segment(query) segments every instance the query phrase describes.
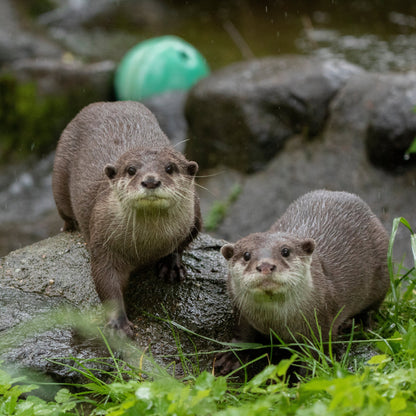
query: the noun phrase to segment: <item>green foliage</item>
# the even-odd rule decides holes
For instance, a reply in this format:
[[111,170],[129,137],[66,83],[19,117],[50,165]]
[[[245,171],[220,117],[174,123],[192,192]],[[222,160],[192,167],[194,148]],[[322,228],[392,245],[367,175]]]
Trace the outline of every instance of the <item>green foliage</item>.
[[19,11],[22,13],[28,12],[30,16],[36,17],[44,13],[48,12],[54,9],[54,0],[14,0],[18,3]]
[[32,392],[39,387],[32,384],[25,384],[25,377],[16,377],[14,378],[0,368],[0,415],[5,415],[10,416],[14,415],[19,416],[28,416],[49,415],[53,416],[64,415],[74,415],[78,413],[72,413],[77,404],[75,397],[70,393],[68,389],[63,388],[56,394],[54,402],[48,402],[34,395],[28,395],[26,399],[21,398],[22,395]]
[[416,138],[415,138],[406,152],[408,154],[412,153],[416,153]]
[[[298,346],[297,353],[288,360],[283,360],[277,365],[270,365],[250,380],[240,384],[236,383],[232,376],[218,377],[194,367],[188,367],[188,374],[181,380],[176,379],[165,370],[154,366],[150,372],[144,373],[140,360],[137,368],[116,358],[107,344],[114,367],[112,371],[101,371],[107,378],[105,383],[100,377],[100,370],[92,370],[81,360],[72,359],[77,365],[70,368],[83,374],[88,381],[73,392],[65,388],[58,391],[53,402],[47,402],[35,396],[37,386],[30,383],[25,384],[25,378],[14,378],[0,370],[0,415],[79,415],[83,414],[116,416],[127,415],[175,415],[179,416],[198,415],[236,416],[291,415],[301,416],[400,415],[416,415],[416,312],[415,269],[404,270],[402,266],[391,262],[392,248],[397,229],[401,224],[410,231],[412,248],[414,245],[414,233],[408,222],[400,217],[394,222],[389,251],[389,267],[391,274],[391,290],[378,316],[377,330],[366,334],[368,339],[353,339],[353,332],[345,342],[344,354],[337,358],[329,345],[331,354],[325,356],[320,338]],[[296,386],[288,383],[288,369],[293,363],[302,365],[309,371]],[[354,348],[364,344],[367,349],[365,358],[352,352]],[[187,357],[181,356],[182,362],[186,362]],[[172,327],[181,328],[173,322]]]
[[32,154],[42,155],[53,150],[63,129],[73,116],[85,105],[103,98],[92,88],[73,88],[63,85],[61,90],[53,94],[42,94],[35,82],[24,82],[19,80],[12,74],[0,74],[0,162],[23,159]]
[[232,187],[230,194],[226,199],[226,200],[214,202],[204,221],[204,226],[207,231],[213,231],[217,229],[226,216],[229,209],[232,204],[236,201],[242,190],[241,185],[237,184]]
[[34,151],[39,154],[43,152],[51,150],[55,145],[59,136],[56,125],[57,113],[62,105],[62,101],[58,97],[48,99],[39,97],[34,83],[20,83],[11,75],[4,75],[0,77],[0,124],[2,127],[0,133],[0,161],[6,160],[11,156],[15,157],[18,155],[21,157],[29,154]]

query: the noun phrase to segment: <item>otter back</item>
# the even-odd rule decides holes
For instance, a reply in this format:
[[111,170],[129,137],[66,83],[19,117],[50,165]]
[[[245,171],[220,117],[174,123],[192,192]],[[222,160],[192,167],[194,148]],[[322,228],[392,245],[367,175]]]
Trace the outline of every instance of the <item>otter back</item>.
[[380,222],[367,205],[358,196],[344,192],[320,191],[309,192],[291,204],[286,211],[267,232],[251,234],[235,243],[223,246],[221,251],[229,264],[228,286],[233,303],[239,317],[236,338],[246,342],[257,342],[262,339],[267,341],[271,329],[286,342],[322,336],[323,341],[328,341],[331,333],[335,337],[340,326],[349,319],[379,308],[389,288],[389,278],[387,266],[388,235]]

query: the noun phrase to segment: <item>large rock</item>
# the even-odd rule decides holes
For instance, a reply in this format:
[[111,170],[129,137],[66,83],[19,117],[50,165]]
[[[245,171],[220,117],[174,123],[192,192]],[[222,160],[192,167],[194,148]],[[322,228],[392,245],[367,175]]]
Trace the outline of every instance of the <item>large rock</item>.
[[177,150],[183,151],[185,147],[187,130],[187,124],[184,115],[184,106],[187,95],[187,91],[170,91],[165,93],[147,98],[142,101],[155,115],[159,123],[161,128],[168,137]]
[[361,72],[359,68],[346,62],[335,60],[324,61],[309,57],[292,56],[267,58],[233,64],[200,81],[190,92],[186,105],[186,117],[188,121],[190,140],[186,148],[188,156],[198,161],[202,168],[212,168],[220,163],[244,172],[251,172],[259,170],[283,147],[288,137],[303,131],[307,136],[313,136],[321,132],[328,114],[328,107],[331,99],[352,75]]
[[404,74],[372,74],[368,73],[360,74],[351,78],[337,96],[331,108],[331,119],[338,132],[346,128],[350,131],[359,130],[364,133],[367,155],[373,164],[386,170],[399,171],[408,166],[414,165],[416,158],[412,156],[407,157],[405,153],[416,136],[416,72],[412,72]]
[[85,106],[95,101],[105,101],[111,99],[112,89],[112,80],[115,64],[111,61],[107,61],[90,64],[86,64],[73,60],[39,59],[19,60],[8,65],[0,71],[0,123],[2,127],[0,131],[0,163],[10,159],[35,154],[43,155],[55,148],[58,139],[66,124]]
[[[242,191],[238,199],[229,210],[227,216],[215,234],[229,241],[234,241],[251,232],[264,231],[283,213],[291,202],[301,195],[314,189],[344,190],[355,193],[362,197],[379,217],[387,230],[391,230],[393,220],[397,217],[405,217],[414,229],[416,225],[416,171],[414,167],[399,175],[393,175],[377,168],[369,161],[366,152],[366,140],[371,113],[366,111],[353,100],[356,95],[348,95],[348,100],[343,91],[334,101],[331,107],[331,116],[322,136],[311,141],[300,135],[295,136],[288,141],[283,152],[279,153],[263,170],[247,177],[241,182]],[[393,257],[399,264],[405,255],[405,267],[413,266],[409,232],[403,227],[398,234]],[[203,184],[208,189],[216,187],[210,183],[221,179],[213,177]],[[221,175],[228,176],[227,169]]]
[[[62,233],[51,238],[13,252],[0,260],[0,330],[2,334],[0,342],[0,357],[6,364],[46,373],[55,380],[71,382],[80,381],[80,375],[50,359],[73,357],[77,359],[108,357],[109,353],[90,327],[87,338],[79,334],[85,323],[81,318],[90,314],[97,324],[86,321],[87,327],[103,324],[100,304],[90,275],[89,256],[82,238],[76,233]],[[184,260],[188,273],[186,280],[179,284],[171,284],[156,279],[153,270],[147,270],[132,279],[126,297],[127,312],[135,326],[136,338],[132,344],[118,344],[123,359],[132,360],[137,364],[144,349],[160,364],[166,365],[172,362],[180,362],[178,351],[180,347],[188,362],[196,362],[203,368],[211,368],[212,356],[203,353],[218,348],[216,344],[179,328],[175,323],[199,335],[222,341],[229,341],[233,325],[232,312],[225,285],[225,265],[219,252],[222,242],[203,234],[194,243],[189,251],[185,253]],[[184,370],[178,364],[175,369],[178,374]],[[74,364],[74,360],[63,360],[69,364]],[[200,356],[193,356],[196,348]],[[165,322],[166,318],[175,324]]]
[[27,29],[20,21],[20,17],[15,6],[15,2],[8,0],[0,0],[0,65],[14,61],[19,59],[40,57],[57,58],[63,53],[62,48],[54,42],[38,33],[30,32]]

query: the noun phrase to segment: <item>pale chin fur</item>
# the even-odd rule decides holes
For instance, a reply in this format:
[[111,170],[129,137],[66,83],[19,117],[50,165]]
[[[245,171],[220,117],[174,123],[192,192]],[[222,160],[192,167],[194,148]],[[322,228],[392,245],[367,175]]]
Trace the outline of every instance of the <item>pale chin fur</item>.
[[154,210],[160,214],[160,210],[166,210],[170,208],[175,204],[176,200],[170,191],[163,188],[152,189],[150,190],[142,188],[136,189],[129,189],[126,185],[128,184],[120,181],[114,188],[116,194],[121,206],[128,210],[141,210],[150,211]]
[[109,204],[112,208],[111,221],[104,245],[111,246],[116,250],[131,259],[139,259],[141,263],[151,262],[174,251],[183,236],[184,230],[191,229],[193,222],[193,218],[189,213],[194,211],[193,187],[188,184],[182,188],[182,192],[175,192],[167,188],[156,190],[161,198],[154,201],[150,199],[145,203],[143,198],[137,208],[137,197],[129,198],[130,194],[136,195],[144,193],[140,191],[127,193],[125,187],[114,186],[113,191],[109,197]]
[[[302,332],[304,324],[300,319],[300,328],[294,328],[293,324],[299,321],[299,316],[304,308],[308,308],[313,288],[311,272],[311,258],[299,258],[293,262],[289,271],[282,273],[275,273],[269,278],[274,284],[269,285],[270,289],[266,291],[261,289],[261,284],[255,284],[261,279],[265,279],[264,275],[258,272],[244,273],[244,266],[237,263],[230,267],[231,279],[231,289],[234,301],[239,311],[255,329],[264,334],[269,334],[271,329],[284,338],[291,338],[290,333]],[[287,330],[288,325],[291,331]]]

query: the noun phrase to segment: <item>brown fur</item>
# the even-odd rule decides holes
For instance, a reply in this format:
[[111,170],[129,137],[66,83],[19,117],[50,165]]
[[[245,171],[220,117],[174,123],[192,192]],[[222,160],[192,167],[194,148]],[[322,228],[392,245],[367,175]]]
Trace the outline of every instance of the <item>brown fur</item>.
[[88,245],[91,256],[91,271],[100,300],[109,304],[113,310],[110,321],[111,326],[132,335],[131,323],[127,319],[124,306],[123,295],[131,271],[160,262],[159,274],[171,280],[179,280],[185,273],[180,261],[181,253],[197,235],[201,227],[201,218],[198,198],[194,189],[194,177],[198,168],[197,162],[188,162],[184,156],[172,148],[169,141],[160,128],[154,115],[142,104],[135,102],[93,103],[83,109],[68,125],[62,134],[57,147],[53,171],[53,193],[59,213],[65,222],[64,230],[80,229]]
[[291,204],[283,215],[267,232],[251,234],[235,243],[226,245],[220,250],[229,263],[229,291],[239,317],[237,340],[251,342],[267,339],[271,328],[285,343],[312,337],[311,330],[319,340],[317,321],[321,330],[323,342],[329,340],[331,330],[335,337],[340,326],[351,318],[360,316],[379,307],[389,289],[389,278],[387,266],[388,235],[378,219],[358,196],[343,192],[322,191],[309,192]]

